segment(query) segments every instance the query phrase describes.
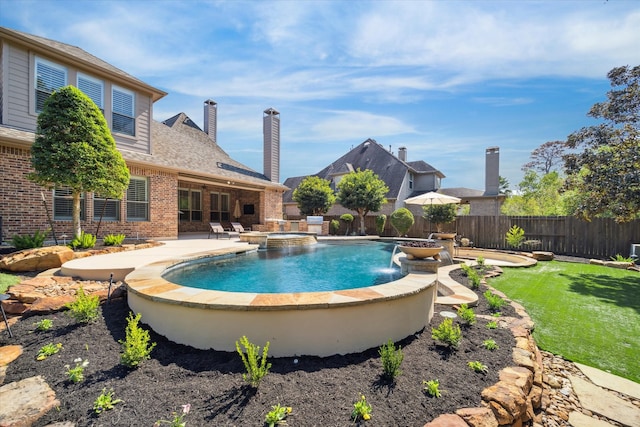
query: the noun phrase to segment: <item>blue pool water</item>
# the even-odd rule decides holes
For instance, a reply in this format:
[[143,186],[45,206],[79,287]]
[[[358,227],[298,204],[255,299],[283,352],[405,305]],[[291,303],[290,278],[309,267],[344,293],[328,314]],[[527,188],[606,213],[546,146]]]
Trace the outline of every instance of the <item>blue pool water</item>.
[[350,289],[378,285],[399,279],[401,276],[399,268],[389,268],[391,256],[394,245],[376,242],[362,242],[355,244],[332,244],[320,243],[316,245],[253,252],[237,256],[214,257],[177,265],[163,274],[163,278],[171,282],[185,286],[197,288],[235,292],[268,293],[291,293],[328,291]]

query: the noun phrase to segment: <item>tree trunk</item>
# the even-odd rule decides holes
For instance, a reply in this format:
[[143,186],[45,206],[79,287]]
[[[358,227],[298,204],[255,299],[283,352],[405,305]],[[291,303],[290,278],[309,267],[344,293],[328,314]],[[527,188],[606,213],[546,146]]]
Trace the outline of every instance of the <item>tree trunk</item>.
[[81,233],[80,215],[81,211],[80,206],[81,208],[81,193],[78,191],[74,191],[72,195],[73,199],[72,223],[74,237],[80,237]]
[[365,234],[366,236],[365,217],[367,212],[358,211],[358,213],[360,220],[360,235],[364,236]]

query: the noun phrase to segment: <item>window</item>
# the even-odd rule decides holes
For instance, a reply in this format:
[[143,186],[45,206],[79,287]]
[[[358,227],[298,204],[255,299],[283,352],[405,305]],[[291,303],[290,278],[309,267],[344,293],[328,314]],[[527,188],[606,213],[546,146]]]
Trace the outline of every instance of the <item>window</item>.
[[43,109],[46,99],[50,96],[53,91],[67,85],[67,72],[66,68],[40,58],[35,58],[35,112],[40,113]]
[[202,211],[201,192],[197,190],[181,189],[178,190],[179,202],[179,217],[180,221],[194,221],[192,222],[202,221]]
[[120,200],[100,198],[94,194],[93,201],[93,206],[94,220],[99,221],[101,217],[103,221],[118,221],[120,218]]
[[135,134],[135,117],[134,113],[135,109],[135,94],[128,90],[114,86],[112,90],[112,131],[134,136]]
[[148,207],[149,203],[148,184],[147,179],[131,177],[130,180],[126,195],[127,199],[127,221],[149,221],[149,211]]
[[79,73],[77,80],[77,87],[93,101],[97,105],[100,110],[104,112],[104,104],[103,100],[104,96],[104,86],[102,81],[92,77]]
[[[68,188],[54,189],[53,202],[54,220],[72,220],[73,210],[73,199],[71,190]],[[80,219],[85,220],[85,203],[84,194],[81,194],[80,205]]]
[[230,195],[225,193],[211,193],[210,216],[210,221],[229,221],[230,219],[229,207]]
[[413,173],[409,173],[409,189],[413,189],[414,185],[414,177]]

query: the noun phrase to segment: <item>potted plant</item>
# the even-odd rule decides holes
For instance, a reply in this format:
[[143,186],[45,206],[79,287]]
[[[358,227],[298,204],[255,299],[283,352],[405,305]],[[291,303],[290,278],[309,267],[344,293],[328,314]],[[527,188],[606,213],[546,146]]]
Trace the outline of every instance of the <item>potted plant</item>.
[[435,224],[436,226],[437,233],[434,233],[436,238],[443,239],[451,239],[455,238],[456,233],[442,233],[442,225],[455,221],[456,217],[456,204],[443,204],[441,205],[435,205],[423,206],[424,218],[430,222]]

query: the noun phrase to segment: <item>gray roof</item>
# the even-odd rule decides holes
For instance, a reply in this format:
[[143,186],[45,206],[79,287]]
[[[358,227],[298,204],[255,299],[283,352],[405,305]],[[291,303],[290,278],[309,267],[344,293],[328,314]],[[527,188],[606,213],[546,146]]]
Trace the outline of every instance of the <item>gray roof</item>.
[[503,198],[507,196],[503,194],[494,195],[487,195],[485,191],[481,190],[473,189],[462,187],[457,187],[455,188],[442,188],[438,190],[438,192],[447,195],[460,198],[464,201],[471,199],[476,199],[488,197],[493,198]]
[[[418,174],[427,173],[433,173],[444,178],[442,173],[424,161],[404,162],[373,139],[367,139],[344,155],[319,172],[314,175],[330,181],[334,176],[348,173],[357,169],[364,170],[368,169],[373,171],[378,177],[384,181],[389,188],[386,199],[398,199],[404,177],[408,171]],[[305,177],[293,177],[286,180],[283,184],[293,190],[285,192],[283,199],[283,203],[292,203],[292,195],[293,191]]]
[[20,31],[4,27],[0,27],[0,36],[11,40],[16,43],[27,44],[33,49],[40,50],[45,54],[51,55],[51,52],[66,58],[77,66],[92,71],[99,70],[109,75],[116,77],[121,80],[127,81],[132,85],[137,88],[145,90],[151,93],[153,101],[160,99],[166,95],[167,93],[159,89],[155,88],[114,66],[91,54],[78,47]]

